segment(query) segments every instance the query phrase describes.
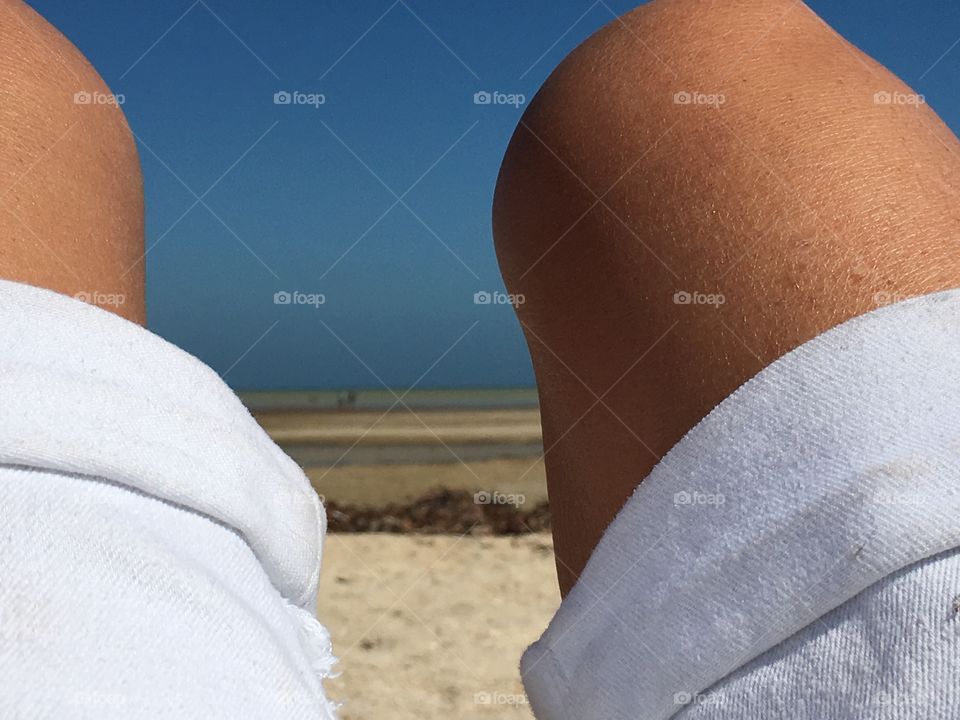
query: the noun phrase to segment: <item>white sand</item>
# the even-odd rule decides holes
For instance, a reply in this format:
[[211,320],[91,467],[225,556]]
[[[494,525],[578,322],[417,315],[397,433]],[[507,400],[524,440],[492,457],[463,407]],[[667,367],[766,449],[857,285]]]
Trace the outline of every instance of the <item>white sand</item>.
[[343,720],[386,718],[393,720],[438,720],[484,718],[532,718],[524,696],[517,667],[521,651],[540,635],[559,602],[550,537],[545,534],[510,537],[407,536],[362,534],[334,534],[327,538],[318,614],[332,634],[342,676],[328,683],[329,695],[346,703],[340,712]]

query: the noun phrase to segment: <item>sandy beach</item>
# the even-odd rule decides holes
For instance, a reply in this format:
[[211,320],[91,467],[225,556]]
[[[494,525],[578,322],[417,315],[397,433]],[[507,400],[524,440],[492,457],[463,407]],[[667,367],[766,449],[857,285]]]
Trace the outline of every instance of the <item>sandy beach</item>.
[[[521,653],[544,630],[559,601],[550,534],[544,531],[510,536],[494,535],[496,526],[472,526],[471,534],[419,534],[415,534],[330,533],[326,542],[317,615],[331,631],[341,675],[328,683],[329,694],[343,704],[342,719],[436,720],[486,718],[531,718],[517,667]],[[368,514],[422,501],[433,493],[451,491],[467,504],[460,511],[471,514],[476,492],[521,498],[520,510],[544,506],[546,494],[539,416],[527,393],[413,393],[407,406],[386,410],[394,399],[361,393],[358,408],[335,407],[336,396],[315,392],[308,397],[260,394],[253,410],[259,422],[300,465],[331,508],[353,508]]]
[[380,408],[346,411],[328,409],[280,407],[276,409],[254,409],[255,417],[273,439],[304,468],[320,496],[342,503],[373,507],[392,502],[408,502],[437,489],[497,492],[523,496],[528,504],[546,501],[546,492],[539,413],[536,408],[395,408],[389,411]]
[[432,720],[500,718],[532,718],[520,682],[518,664],[521,651],[539,636],[560,601],[549,534],[502,537],[406,536],[361,534],[333,534],[327,539],[318,615],[331,631],[341,676],[327,684],[330,695],[343,703],[342,720],[389,718],[396,720]]

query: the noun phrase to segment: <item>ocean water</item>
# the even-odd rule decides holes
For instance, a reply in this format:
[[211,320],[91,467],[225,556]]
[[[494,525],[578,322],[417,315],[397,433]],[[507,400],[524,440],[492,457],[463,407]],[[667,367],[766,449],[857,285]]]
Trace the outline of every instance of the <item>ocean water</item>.
[[[351,411],[382,413],[393,406],[392,414],[407,416],[407,408],[416,413],[427,410],[481,412],[476,421],[483,424],[483,411],[512,410],[536,410],[538,406],[536,390],[532,388],[512,389],[430,389],[391,393],[385,389],[348,391],[322,390],[300,391],[265,391],[241,392],[240,396],[247,407],[262,419],[272,412],[285,413],[303,411],[303,422],[306,427],[318,417],[341,415],[347,423]],[[282,448],[303,467],[318,467],[341,465],[425,464],[468,462],[477,460],[515,458],[537,458],[544,452],[540,439],[498,441],[486,438],[471,442],[443,442],[427,433],[421,443],[373,443],[368,436],[365,442],[352,444],[325,440],[319,432],[315,440],[285,442],[279,437],[275,438]],[[374,416],[375,422],[389,425],[390,420]],[[398,402],[397,396],[402,397],[403,405]]]

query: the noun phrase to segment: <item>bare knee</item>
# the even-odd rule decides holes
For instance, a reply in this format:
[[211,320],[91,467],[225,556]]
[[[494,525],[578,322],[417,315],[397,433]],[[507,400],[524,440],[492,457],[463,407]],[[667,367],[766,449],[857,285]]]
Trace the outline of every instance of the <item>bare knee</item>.
[[[703,319],[687,315],[695,335],[724,348],[730,337],[718,317],[745,333],[752,353],[768,361],[843,319],[871,309],[878,294],[919,294],[951,285],[960,277],[960,263],[949,241],[960,218],[956,201],[960,185],[956,140],[925,103],[878,103],[877,92],[918,98],[902,82],[837,36],[803,5],[793,0],[680,0],[649,4],[609,24],[570,55],[552,75],[522,118],[504,160],[495,198],[494,229],[498,255],[507,284],[528,298],[520,313],[528,328],[547,340],[552,329],[541,321],[558,314],[589,337],[599,314],[621,319],[611,327],[642,326],[639,348],[651,343],[669,325],[671,299],[678,292],[722,293],[728,300],[726,312]],[[912,262],[910,273],[890,272],[906,260]],[[596,337],[601,346],[617,339]]]
[[108,308],[138,322],[143,322],[143,214],[142,183],[135,145],[117,99],[81,53],[65,38],[25,4],[12,0],[0,0],[0,159],[0,276],[75,295],[123,297],[123,303]]
[[[555,71],[526,112],[504,159],[495,199],[494,228],[498,257],[509,288],[527,299],[517,310],[533,357],[543,406],[547,472],[556,519],[558,555],[576,570],[625,498],[664,452],[724,397],[778,356],[845,319],[876,307],[876,298],[914,295],[960,284],[960,264],[951,239],[960,220],[957,141],[924,103],[883,103],[884,93],[911,97],[910,88],[837,36],[801,3],[790,0],[677,0],[649,4],[608,25],[571,54]],[[684,304],[690,295],[715,299],[713,305]]]

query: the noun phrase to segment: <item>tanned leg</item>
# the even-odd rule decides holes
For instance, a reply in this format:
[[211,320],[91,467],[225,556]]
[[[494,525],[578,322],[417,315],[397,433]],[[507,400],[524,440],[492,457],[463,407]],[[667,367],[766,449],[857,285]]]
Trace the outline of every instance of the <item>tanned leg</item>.
[[0,0],[0,277],[41,286],[94,302],[136,322],[144,323],[143,212],[142,180],[135,145],[122,113],[109,89],[80,52],[64,37],[26,5],[16,0]]
[[657,0],[611,23],[571,54],[551,76],[522,119],[504,161],[496,193],[494,220],[497,252],[509,291],[526,295],[518,311],[533,359],[540,393],[556,553],[562,590],[569,590],[613,516],[658,460],[720,401],[773,360],[834,325],[887,301],[960,285],[960,144],[937,116],[896,77],[841,38],[805,6],[793,0]]

